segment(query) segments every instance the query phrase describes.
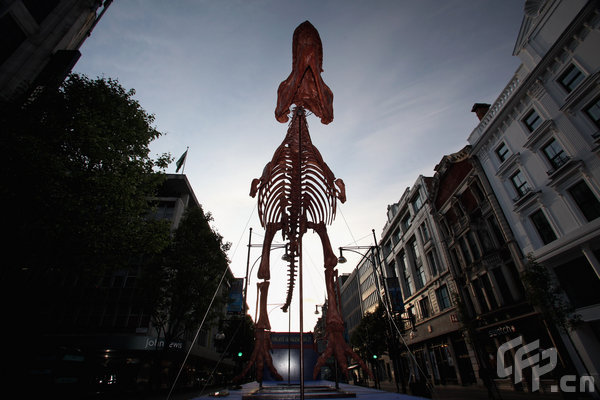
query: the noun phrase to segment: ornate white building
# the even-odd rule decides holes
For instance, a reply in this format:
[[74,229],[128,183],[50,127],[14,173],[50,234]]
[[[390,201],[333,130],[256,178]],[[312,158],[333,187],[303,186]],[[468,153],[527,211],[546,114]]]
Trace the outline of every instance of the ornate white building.
[[594,376],[597,390],[600,379],[600,94],[600,1],[527,0],[525,6],[525,14],[513,53],[523,62],[493,105],[476,104],[474,108],[481,120],[468,139],[474,156],[480,161],[524,256],[529,254],[546,267],[556,279],[563,293],[583,321],[578,327],[562,334],[562,339],[579,374]]

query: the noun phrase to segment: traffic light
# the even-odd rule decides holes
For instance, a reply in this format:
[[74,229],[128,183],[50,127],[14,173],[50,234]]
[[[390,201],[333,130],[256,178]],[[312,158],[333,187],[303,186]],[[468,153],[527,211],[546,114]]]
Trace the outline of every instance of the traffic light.
[[238,358],[239,357],[242,357],[243,355],[243,354],[241,351],[237,353]]
[[379,357],[375,354],[373,354],[372,358],[375,359],[377,359]]

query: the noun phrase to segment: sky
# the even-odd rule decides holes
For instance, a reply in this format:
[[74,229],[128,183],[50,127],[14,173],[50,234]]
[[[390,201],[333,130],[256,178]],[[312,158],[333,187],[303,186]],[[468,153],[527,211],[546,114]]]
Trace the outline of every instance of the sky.
[[[147,112],[154,115],[156,128],[164,134],[151,144],[151,158],[169,152],[176,161],[189,146],[184,171],[201,205],[213,218],[212,227],[232,246],[228,254],[234,276],[244,278],[247,264],[251,267],[247,299],[253,319],[255,315],[258,260],[264,232],[257,215],[256,200],[248,195],[252,179],[258,177],[287,133],[287,125],[274,120],[278,86],[291,72],[293,30],[308,19],[319,32],[323,45],[323,79],[333,92],[334,121],[324,126],[314,114],[307,117],[311,139],[336,177],[345,180],[347,203],[338,205],[336,220],[327,228],[332,246],[374,246],[373,229],[379,242],[386,219],[387,206],[398,201],[407,187],[412,187],[419,175],[431,176],[442,157],[462,149],[478,121],[471,108],[474,103],[493,103],[521,63],[512,53],[523,16],[524,0],[458,0],[334,1],[245,0],[197,1],[120,0],[113,2],[81,49],[82,56],[73,71],[92,77],[116,78],[124,88],[137,91],[134,97]],[[312,331],[317,318],[314,307],[325,302],[322,250],[317,234],[310,231],[303,237],[303,331]],[[273,331],[300,330],[298,282],[289,315],[279,310],[286,297],[287,266],[280,260],[283,250],[272,250],[268,313]],[[345,252],[348,263],[338,265],[339,274],[352,272],[361,255]],[[248,258],[249,227],[253,245]],[[166,172],[175,173],[175,161]],[[283,243],[279,233],[273,243]]]

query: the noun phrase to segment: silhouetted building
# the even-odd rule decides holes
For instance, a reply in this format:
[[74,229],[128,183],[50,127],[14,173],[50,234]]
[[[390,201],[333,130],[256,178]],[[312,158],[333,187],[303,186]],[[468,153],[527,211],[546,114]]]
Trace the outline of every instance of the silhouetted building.
[[59,86],[81,56],[79,49],[112,1],[90,0],[5,0],[0,3],[0,26],[2,39],[0,50],[0,102],[28,98],[47,86]]
[[[141,282],[145,267],[144,260],[140,260],[136,266],[108,272],[94,281],[78,279],[76,273],[48,283],[57,294],[44,305],[46,311],[39,322],[47,333],[33,347],[35,356],[29,367],[30,381],[38,385],[64,383],[63,387],[80,386],[83,392],[117,390],[121,392],[132,392],[150,389],[167,389],[181,366],[185,355],[189,352],[189,357],[182,371],[177,386],[201,385],[201,378],[206,378],[221,359],[220,375],[223,369],[233,370],[234,364],[231,358],[222,359],[216,343],[217,326],[205,326],[201,331],[187,330],[182,336],[167,342],[162,328],[154,325],[152,317],[154,304],[149,303]],[[175,231],[187,209],[201,207],[186,176],[181,174],[168,174],[156,198],[150,199],[156,207],[149,217],[171,221],[171,229]],[[220,291],[228,291],[233,274],[229,270]],[[227,311],[225,305],[220,311],[225,320]],[[160,369],[156,365],[160,360]]]

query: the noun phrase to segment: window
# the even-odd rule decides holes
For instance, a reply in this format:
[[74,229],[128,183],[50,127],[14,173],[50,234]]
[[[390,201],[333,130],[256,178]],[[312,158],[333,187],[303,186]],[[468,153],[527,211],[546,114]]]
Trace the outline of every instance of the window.
[[422,223],[420,228],[422,237],[424,243],[430,240],[431,237],[428,228],[427,223],[426,221]]
[[437,265],[437,261],[434,252],[436,251],[432,249],[431,251],[427,253],[427,259],[430,267],[431,275],[434,276],[438,274],[439,269]]
[[451,258],[455,266],[456,265],[458,267],[462,267],[463,265],[460,258],[456,248],[452,248],[451,251]]
[[530,188],[521,171],[517,169],[517,172],[512,175],[510,179],[516,191],[519,198],[526,194],[526,193],[530,191]]
[[395,262],[393,261],[391,261],[389,265],[387,267],[387,277],[396,277],[396,269]]
[[440,311],[445,309],[451,307],[451,304],[449,294],[447,287],[444,285],[435,290]]
[[175,214],[175,201],[159,201],[156,206],[154,214],[154,218],[160,220],[164,219],[168,220],[172,220]]
[[421,289],[425,284],[426,282],[426,278],[423,264],[419,264],[416,269],[416,275],[415,279],[416,287],[417,290]]
[[492,229],[492,232],[497,243],[501,244],[505,242],[504,236],[497,220],[494,216],[490,216],[487,220]]
[[600,126],[600,97],[598,97],[589,105],[584,109],[585,112],[599,128]]
[[469,246],[474,258],[477,259],[481,258],[481,254],[474,235],[473,231],[469,231],[467,235],[466,234]]
[[422,264],[421,256],[419,248],[416,240],[413,236],[413,240],[410,242],[410,246],[412,254],[415,264]]
[[510,291],[509,286],[503,273],[501,268],[497,268],[493,270],[494,278],[498,285],[500,292],[502,296],[504,305],[514,302],[513,296]]
[[554,169],[558,169],[568,161],[569,157],[565,153],[559,143],[553,138],[550,142],[543,147],[543,152],[546,157]]
[[473,261],[464,236],[462,236],[459,241],[460,249],[462,253],[464,259],[467,265],[470,265]]
[[490,310],[489,306],[485,297],[483,286],[483,285],[480,278],[478,278],[473,280],[473,288],[475,292],[476,297],[481,309],[481,313],[486,313],[490,311]]
[[584,75],[580,69],[573,64],[571,64],[559,78],[559,82],[568,93],[575,89],[580,82],[584,79]]
[[0,37],[3,39],[0,42],[0,64],[4,63],[17,49],[26,39],[26,35],[9,12],[0,18]]
[[393,233],[392,235],[392,239],[394,243],[395,244],[399,243],[401,239],[402,235],[402,233],[399,228],[396,228]]
[[529,131],[532,132],[540,125],[542,121],[540,117],[537,112],[533,109],[526,115],[526,116],[523,120],[523,122]]
[[559,266],[554,269],[560,285],[567,295],[572,305],[577,308],[597,304],[600,302],[600,282],[592,267],[585,257],[579,257]]
[[547,244],[553,241],[557,238],[545,215],[541,209],[537,210],[537,211],[530,215],[530,218],[544,244]]
[[568,189],[569,192],[577,205],[588,221],[592,221],[600,216],[600,203],[594,194],[585,182],[582,180]]
[[423,205],[422,199],[421,198],[419,194],[417,192],[417,194],[413,199],[411,203],[415,214],[420,210]]
[[404,282],[405,295],[403,296],[406,298],[410,297],[414,291],[414,289],[410,272],[408,265],[408,261],[406,253],[402,252],[400,256],[400,261],[399,261],[402,273],[402,277]]
[[491,285],[490,278],[488,274],[484,274],[480,278],[483,284],[484,289],[485,291],[492,310],[496,309],[498,308],[498,304],[495,297],[494,292]]
[[43,21],[52,11],[58,4],[60,0],[46,0],[42,1],[32,0],[23,0],[24,5],[25,5],[38,24],[41,24]]
[[431,309],[430,302],[428,297],[425,297],[419,301],[419,305],[422,319],[428,318],[431,314]]
[[385,258],[386,257],[392,252],[393,245],[391,240],[389,240],[384,244],[383,249]]
[[409,228],[411,225],[411,218],[410,213],[406,213],[401,222],[402,227],[404,232],[406,232]]
[[480,239],[484,253],[492,250],[496,248],[495,247],[492,239],[486,227],[481,227],[477,232]]
[[505,143],[503,142],[496,148],[495,152],[501,162],[505,161],[508,157],[509,150],[508,149]]

